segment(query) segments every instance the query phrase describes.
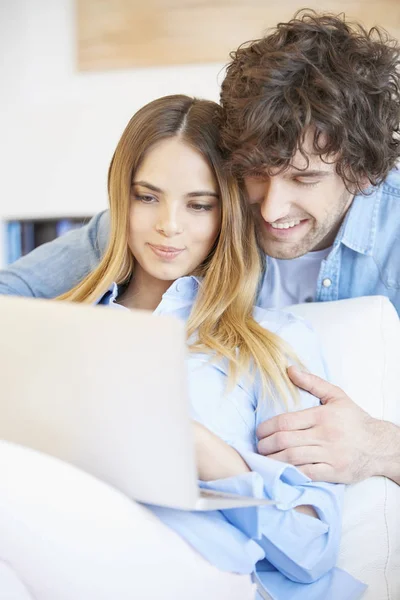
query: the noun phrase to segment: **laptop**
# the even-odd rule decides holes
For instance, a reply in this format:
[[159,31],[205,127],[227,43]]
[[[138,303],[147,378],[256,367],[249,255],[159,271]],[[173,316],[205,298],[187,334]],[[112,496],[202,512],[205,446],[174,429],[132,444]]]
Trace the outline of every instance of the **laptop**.
[[184,324],[173,317],[155,315],[146,311],[120,311],[105,307],[44,300],[2,296],[0,300],[0,363],[2,384],[0,398],[0,439],[26,446],[70,463],[113,486],[129,497],[140,502],[189,510],[210,510],[274,503],[271,501],[202,490],[198,486],[185,366],[186,346]]

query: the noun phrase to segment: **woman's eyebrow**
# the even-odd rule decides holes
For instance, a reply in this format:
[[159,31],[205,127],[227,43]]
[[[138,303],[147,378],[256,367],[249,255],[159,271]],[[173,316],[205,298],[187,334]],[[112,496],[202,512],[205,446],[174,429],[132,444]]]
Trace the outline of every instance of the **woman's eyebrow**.
[[[208,190],[198,190],[200,191],[189,192],[186,196],[191,198],[194,197],[202,197],[207,196],[212,197],[219,198],[219,194],[214,191]],[[153,185],[148,182],[140,180],[142,181],[132,181],[132,185],[142,186],[155,192],[164,193],[163,190]]]
[[202,190],[200,191],[196,191],[186,194],[187,197],[200,197],[209,196],[217,198],[219,198],[219,194],[216,192],[209,190]]
[[162,193],[164,192],[159,188],[145,181],[134,181],[133,180],[132,185],[135,185],[145,187],[155,192]]

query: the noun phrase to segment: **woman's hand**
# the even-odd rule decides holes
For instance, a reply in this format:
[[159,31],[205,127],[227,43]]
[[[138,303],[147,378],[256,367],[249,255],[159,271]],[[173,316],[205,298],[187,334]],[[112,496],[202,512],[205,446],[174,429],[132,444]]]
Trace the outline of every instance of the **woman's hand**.
[[193,426],[194,430],[196,459],[199,479],[203,481],[209,481],[231,477],[250,472],[249,468],[238,452],[204,426],[193,420]]

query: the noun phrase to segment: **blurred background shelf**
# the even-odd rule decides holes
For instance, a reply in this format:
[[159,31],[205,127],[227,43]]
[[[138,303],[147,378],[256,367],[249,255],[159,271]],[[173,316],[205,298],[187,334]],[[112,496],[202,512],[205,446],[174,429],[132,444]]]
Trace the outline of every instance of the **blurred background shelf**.
[[51,241],[74,229],[81,227],[89,221],[91,217],[79,218],[75,217],[69,218],[51,219],[51,218],[32,220],[12,220],[4,222],[4,262],[9,265],[22,256],[27,254],[38,246]]

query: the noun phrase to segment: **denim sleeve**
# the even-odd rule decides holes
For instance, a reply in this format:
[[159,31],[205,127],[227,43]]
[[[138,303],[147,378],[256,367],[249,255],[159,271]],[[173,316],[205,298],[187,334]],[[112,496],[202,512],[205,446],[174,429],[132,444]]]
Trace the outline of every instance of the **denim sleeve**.
[[[270,563],[292,581],[300,583],[312,583],[335,567],[340,543],[343,486],[312,481],[293,466],[256,454],[255,426],[260,422],[286,410],[282,402],[263,396],[258,385],[254,385],[252,391],[256,399],[250,407],[245,404],[250,402],[251,393],[244,394],[241,386],[236,386],[231,398],[238,414],[237,425],[219,420],[218,433],[242,455],[252,472],[240,476],[212,482],[200,482],[201,487],[249,496],[274,500],[277,505],[224,510],[223,514],[234,525],[258,543]],[[292,318],[278,333],[289,342],[307,368],[321,376],[326,375],[318,342],[312,330],[302,321]],[[300,392],[300,402],[289,409],[309,408],[319,402],[309,394]],[[312,505],[320,519],[292,510],[299,505]],[[246,433],[240,422],[244,420],[249,423],[248,413],[251,409],[253,414],[254,422],[252,434]],[[240,394],[240,403],[234,396]],[[215,402],[221,406],[221,401],[215,398]]]
[[81,228],[72,231],[51,242],[42,245],[4,269],[0,271],[0,294],[47,298],[53,298],[69,290],[81,281],[92,269],[96,267],[107,245],[109,230],[109,215],[107,210],[92,218],[88,224]]

